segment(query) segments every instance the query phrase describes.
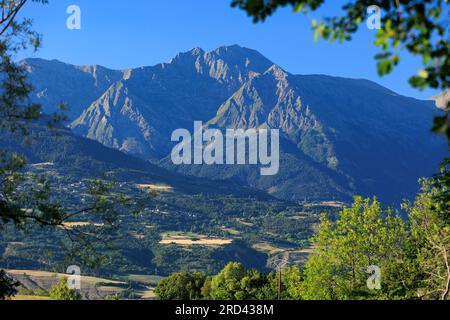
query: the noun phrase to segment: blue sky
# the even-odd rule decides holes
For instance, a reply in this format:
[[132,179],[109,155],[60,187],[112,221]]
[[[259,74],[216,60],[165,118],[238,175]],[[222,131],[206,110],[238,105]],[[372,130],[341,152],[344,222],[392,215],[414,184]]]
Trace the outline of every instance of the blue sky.
[[[212,50],[219,46],[236,44],[257,50],[289,72],[297,74],[324,74],[373,80],[399,93],[409,96],[426,99],[436,93],[429,90],[422,92],[410,87],[407,81],[420,67],[420,60],[405,53],[400,64],[393,74],[382,78],[378,77],[373,57],[378,51],[373,45],[375,31],[367,29],[364,25],[352,41],[343,44],[320,41],[314,44],[311,29],[311,21],[301,14],[295,14],[288,8],[280,10],[263,24],[254,24],[244,11],[230,7],[231,0],[130,0],[124,1],[112,0],[50,0],[48,5],[28,3],[21,14],[34,19],[34,29],[44,35],[43,47],[36,53],[27,53],[26,57],[38,57],[58,60],[79,65],[86,64],[97,64],[116,69],[150,65],[168,61],[180,51],[186,51],[194,47],[200,47],[206,50]],[[82,20],[81,30],[70,30],[66,28],[67,7],[74,4],[81,8]],[[340,0],[323,8],[316,16],[331,15],[338,12]]]

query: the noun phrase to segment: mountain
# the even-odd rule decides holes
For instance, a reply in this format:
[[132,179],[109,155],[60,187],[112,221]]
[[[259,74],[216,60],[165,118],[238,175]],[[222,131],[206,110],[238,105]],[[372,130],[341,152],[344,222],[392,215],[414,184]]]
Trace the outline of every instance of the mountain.
[[80,67],[67,64],[54,60],[50,61],[34,58],[21,61],[21,64],[26,67],[29,74],[29,80],[32,84],[34,88],[34,99],[40,103],[44,108],[44,112],[48,114],[54,112],[61,103],[65,103],[69,108],[68,117],[73,119],[79,116],[89,104],[101,95],[114,83],[122,78],[124,72],[111,70],[100,66],[84,66]]
[[[124,78],[110,86],[105,93],[96,100],[71,124],[71,128],[77,133],[100,142],[106,145],[147,159],[152,158],[156,159],[166,156],[170,151],[170,136],[173,129],[191,126],[194,120],[208,119],[214,115],[219,104],[223,101],[239,86],[252,77],[255,72],[261,72],[271,63],[254,51],[249,57],[230,49],[222,48],[207,54],[199,48],[189,52],[180,54],[167,64],[162,64],[152,67],[129,70]],[[220,57],[226,57],[227,62]]]
[[[97,66],[77,67],[54,61],[28,60],[23,61],[29,68],[31,81],[36,89],[34,99],[43,104],[45,111],[51,111],[56,101],[63,99],[73,108],[69,127],[77,134],[183,174],[229,181],[259,189],[279,198],[299,201],[306,200],[350,200],[353,195],[378,196],[384,201],[395,202],[412,196],[417,189],[417,179],[434,173],[446,150],[444,141],[430,133],[432,118],[439,113],[432,102],[417,100],[399,95],[371,81],[318,75],[294,75],[284,70],[256,51],[236,46],[229,46],[206,52],[198,48],[179,54],[169,62],[150,67],[116,71]],[[259,170],[251,166],[239,166],[173,165],[169,157],[173,144],[170,140],[172,131],[181,127],[192,131],[195,120],[202,121],[208,127],[225,129],[266,127],[280,129],[281,138],[280,173],[274,176],[259,176]]]

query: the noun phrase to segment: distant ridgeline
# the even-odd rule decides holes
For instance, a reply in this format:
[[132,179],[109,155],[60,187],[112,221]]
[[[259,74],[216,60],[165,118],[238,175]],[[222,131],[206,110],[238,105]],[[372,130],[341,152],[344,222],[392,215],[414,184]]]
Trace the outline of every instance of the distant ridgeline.
[[[35,89],[33,99],[43,105],[45,111],[49,113],[63,100],[70,108],[68,126],[74,133],[184,175],[232,181],[241,185],[258,189],[278,198],[297,201],[349,201],[354,195],[377,196],[386,203],[397,203],[404,198],[411,198],[418,189],[418,179],[436,173],[445,151],[445,141],[429,132],[432,119],[439,111],[431,101],[421,101],[399,95],[375,83],[365,80],[340,78],[321,75],[294,75],[286,72],[256,51],[236,46],[229,46],[206,52],[198,48],[179,54],[169,62],[154,66],[118,71],[98,66],[75,66],[56,61],[30,59],[22,61],[29,71],[29,78]],[[194,121],[202,121],[206,128],[225,129],[280,129],[280,155],[279,172],[271,176],[260,176],[258,167],[246,165],[175,165],[171,159],[171,151],[175,144],[170,138],[175,129],[192,128]]]

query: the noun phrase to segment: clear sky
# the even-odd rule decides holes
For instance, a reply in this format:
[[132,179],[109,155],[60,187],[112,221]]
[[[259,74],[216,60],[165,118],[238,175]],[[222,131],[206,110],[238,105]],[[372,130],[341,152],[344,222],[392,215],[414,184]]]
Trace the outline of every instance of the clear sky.
[[[219,46],[236,44],[257,50],[289,72],[297,74],[324,74],[373,80],[399,93],[409,96],[426,99],[436,93],[432,91],[421,92],[410,87],[407,81],[420,67],[420,60],[405,53],[400,64],[392,74],[383,78],[378,78],[374,56],[378,51],[373,45],[375,30],[370,30],[363,24],[361,30],[352,41],[343,44],[320,41],[314,44],[311,29],[311,21],[302,14],[295,14],[288,8],[280,10],[264,23],[256,24],[241,10],[230,7],[231,0],[95,0],[50,0],[48,5],[28,3],[22,12],[22,16],[34,18],[34,29],[44,35],[43,47],[36,53],[27,53],[25,57],[39,57],[49,59],[55,59],[74,64],[97,64],[116,69],[152,65],[167,61],[181,51],[186,51],[194,47],[200,47],[206,50],[212,50]],[[81,30],[69,30],[66,26],[66,21],[69,16],[66,12],[68,5],[77,4],[81,9]],[[316,16],[331,15],[339,11],[340,4],[347,1],[333,0],[331,4],[323,8]]]

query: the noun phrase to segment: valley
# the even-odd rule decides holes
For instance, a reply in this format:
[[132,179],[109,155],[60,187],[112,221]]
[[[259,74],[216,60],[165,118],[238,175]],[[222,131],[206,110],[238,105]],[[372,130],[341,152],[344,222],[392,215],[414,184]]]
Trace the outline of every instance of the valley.
[[[313,249],[311,241],[322,213],[333,219],[357,195],[379,198],[396,208],[402,199],[415,197],[418,179],[436,172],[445,142],[429,132],[429,120],[438,113],[431,103],[400,96],[370,81],[314,75],[295,75],[288,73],[254,50],[232,46],[206,52],[198,48],[178,55],[170,62],[150,67],[117,71],[98,66],[74,66],[57,61],[30,59],[21,62],[26,67],[34,89],[33,100],[43,106],[45,112],[51,113],[56,102],[64,102],[70,107],[68,123],[49,131],[44,121],[32,122],[29,128],[37,139],[27,146],[11,136],[1,135],[1,149],[22,154],[27,158],[26,177],[42,177],[52,188],[51,200],[78,214],[57,228],[23,225],[19,232],[10,224],[4,225],[0,237],[0,268],[8,270],[16,277],[35,284],[42,278],[46,285],[24,287],[22,296],[40,289],[45,290],[71,265],[82,265],[82,275],[97,278],[85,293],[99,299],[116,294],[122,298],[153,299],[153,289],[162,278],[180,271],[215,274],[231,261],[265,272],[273,270],[274,264],[282,258],[294,266],[303,264]],[[279,173],[268,176],[260,175],[259,169],[249,164],[240,165],[195,162],[196,152],[191,152],[188,160],[177,165],[171,160],[172,132],[180,128],[190,128],[195,121],[202,124],[201,130],[278,130],[280,146]],[[109,226],[96,216],[81,210],[94,200],[90,192],[95,181],[114,184],[114,194],[126,194],[130,206],[114,217],[115,225]],[[87,238],[83,243],[75,241],[80,234]],[[17,189],[27,194],[27,183]]]
[[[238,261],[249,267],[270,271],[270,261],[281,255],[292,255],[308,247],[310,238],[320,213],[329,207],[317,203],[317,207],[310,208],[291,202],[276,199],[252,189],[205,179],[184,177],[159,169],[141,160],[104,147],[90,140],[74,136],[70,132],[63,130],[56,136],[47,132],[41,125],[36,125],[35,130],[40,136],[40,142],[23,149],[10,138],[1,141],[11,141],[2,148],[19,149],[29,155],[30,163],[27,167],[28,175],[41,175],[49,180],[52,187],[54,200],[76,211],[90,202],[89,187],[92,179],[105,179],[104,172],[116,182],[118,191],[143,201],[137,214],[125,211],[120,217],[117,228],[107,227],[92,214],[81,214],[64,223],[62,228],[30,227],[18,233],[13,225],[5,225],[0,238],[1,268],[9,269],[38,270],[64,273],[68,265],[79,265],[86,257],[80,252],[76,255],[72,255],[73,244],[66,232],[93,234],[89,248],[81,243],[81,247],[90,258],[90,266],[82,266],[82,274],[120,281],[129,274],[152,277],[163,277],[180,270],[213,273],[221,269],[229,261]],[[123,297],[133,294],[139,297],[146,284],[132,279],[132,289],[123,291]],[[278,250],[266,250],[274,246]]]

